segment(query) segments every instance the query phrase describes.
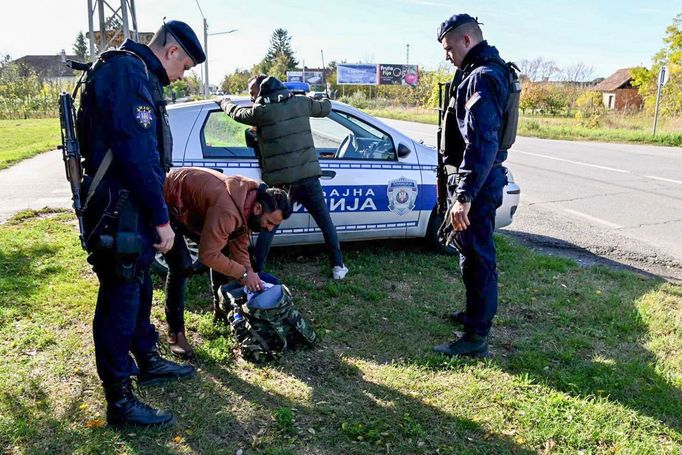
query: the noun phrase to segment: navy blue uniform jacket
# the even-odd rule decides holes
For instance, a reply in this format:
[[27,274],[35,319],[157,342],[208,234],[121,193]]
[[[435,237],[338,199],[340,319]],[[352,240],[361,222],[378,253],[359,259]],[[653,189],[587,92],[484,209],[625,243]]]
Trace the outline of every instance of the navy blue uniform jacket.
[[90,99],[95,105],[90,111],[95,117],[88,135],[91,139],[89,146],[90,159],[86,161],[86,173],[92,177],[110,147],[113,154],[112,165],[96,193],[109,190],[115,195],[120,188],[128,189],[132,199],[138,206],[144,221],[156,226],[168,223],[168,211],[163,196],[165,173],[160,164],[161,142],[157,136],[157,122],[161,121],[154,100],[148,77],[157,77],[164,86],[169,84],[168,76],[160,61],[147,46],[128,40],[120,47],[140,56],[144,63],[134,56],[127,55],[115,56],[94,72],[92,80],[94,91]]
[[491,59],[499,58],[499,52],[484,40],[472,48],[462,62],[463,79],[456,88],[456,116],[459,131],[465,143],[463,160],[459,167],[460,181],[456,193],[464,193],[473,199],[483,187],[493,165],[502,163],[506,159],[507,150],[499,151],[500,130],[503,124],[503,116],[509,97],[508,73],[498,65],[489,63]]

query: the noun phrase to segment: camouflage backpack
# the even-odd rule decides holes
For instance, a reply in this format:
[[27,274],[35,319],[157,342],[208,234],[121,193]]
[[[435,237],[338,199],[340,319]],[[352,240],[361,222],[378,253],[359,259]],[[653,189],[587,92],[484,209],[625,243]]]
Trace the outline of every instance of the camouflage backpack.
[[286,286],[279,284],[273,286],[259,293],[248,301],[243,287],[237,284],[228,284],[221,287],[220,294],[221,309],[227,314],[232,334],[235,339],[244,358],[256,362],[261,362],[276,359],[287,350],[302,345],[312,346],[317,343],[318,337],[312,326],[303,317],[294,306],[291,294]]

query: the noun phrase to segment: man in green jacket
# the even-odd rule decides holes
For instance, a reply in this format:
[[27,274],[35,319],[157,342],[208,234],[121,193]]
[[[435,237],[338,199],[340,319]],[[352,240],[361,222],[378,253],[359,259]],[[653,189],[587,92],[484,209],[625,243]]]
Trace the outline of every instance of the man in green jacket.
[[[319,179],[321,171],[311,131],[309,117],[326,117],[332,109],[329,99],[315,100],[306,96],[294,96],[277,78],[270,76],[257,85],[258,78],[251,79],[249,88],[254,102],[252,107],[241,107],[227,99],[221,100],[219,104],[230,117],[239,122],[256,127],[256,131],[263,181],[269,185],[282,188],[288,191],[291,199],[302,204],[312,216],[323,234],[332,264],[332,275],[334,279],[344,279],[349,270],[344,264],[336,230],[329,213]],[[256,258],[254,268],[256,272],[262,272],[276,229],[272,231],[259,233],[255,249]]]

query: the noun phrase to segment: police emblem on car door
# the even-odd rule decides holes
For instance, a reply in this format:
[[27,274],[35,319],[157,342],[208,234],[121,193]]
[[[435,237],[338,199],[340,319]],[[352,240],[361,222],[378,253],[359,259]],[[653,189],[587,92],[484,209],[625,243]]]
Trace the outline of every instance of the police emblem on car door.
[[389,210],[401,216],[413,210],[416,204],[418,192],[418,185],[416,181],[403,177],[398,179],[390,180],[387,187],[388,205]]

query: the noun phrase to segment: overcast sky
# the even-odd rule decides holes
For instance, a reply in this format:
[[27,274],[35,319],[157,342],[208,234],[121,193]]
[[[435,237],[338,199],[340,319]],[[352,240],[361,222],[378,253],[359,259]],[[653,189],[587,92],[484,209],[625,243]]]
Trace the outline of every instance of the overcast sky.
[[[219,83],[223,76],[237,68],[249,68],[264,56],[273,30],[281,26],[289,31],[296,57],[310,67],[321,67],[321,49],[326,63],[332,60],[349,62],[405,63],[408,43],[410,63],[433,69],[443,61],[444,55],[435,38],[436,27],[447,17],[458,12],[467,12],[482,21],[485,38],[499,49],[503,58],[515,61],[539,57],[555,60],[560,67],[582,62],[594,67],[594,76],[606,77],[619,68],[650,64],[652,55],[661,48],[665,29],[682,9],[682,1],[586,0],[560,1],[500,0],[450,2],[443,0],[385,0],[305,1],[259,0],[253,1],[221,0],[198,0],[212,33],[238,28],[233,34],[209,36],[209,66],[211,83]],[[29,54],[57,54],[63,48],[70,52],[78,31],[87,32],[87,0],[14,0],[3,0],[3,10],[0,16],[0,52],[16,58]],[[203,40],[202,17],[195,0],[136,0],[138,31],[156,31],[165,17],[187,21]],[[110,4],[120,5],[120,0],[108,0]]]

